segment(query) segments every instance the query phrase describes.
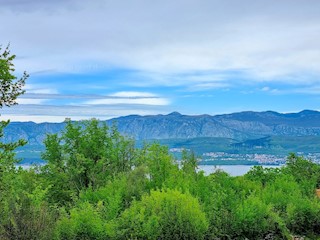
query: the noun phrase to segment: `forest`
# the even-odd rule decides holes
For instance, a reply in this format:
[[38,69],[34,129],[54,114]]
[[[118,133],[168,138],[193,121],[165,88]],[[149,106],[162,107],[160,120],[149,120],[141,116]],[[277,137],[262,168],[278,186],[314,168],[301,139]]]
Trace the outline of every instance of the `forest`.
[[[320,181],[320,166],[294,154],[288,156],[286,165],[280,169],[255,166],[244,176],[232,177],[221,170],[207,176],[197,169],[197,158],[194,153],[185,151],[180,161],[176,161],[168,152],[168,148],[157,143],[147,143],[136,149],[134,140],[120,134],[115,126],[109,127],[96,119],[86,121],[74,122],[68,121],[65,128],[61,133],[48,135],[44,143],[46,148],[41,157],[47,162],[42,166],[33,166],[27,169],[16,166],[19,160],[15,155],[15,149],[27,143],[23,140],[10,143],[0,143],[0,239],[6,240],[53,239],[59,240],[120,239],[292,239],[292,236],[299,236],[305,239],[320,239],[320,201],[316,194]],[[16,98],[24,92],[23,87],[28,76],[26,72],[19,80],[13,75],[14,67],[11,61],[15,58],[7,48],[0,56],[0,75],[1,89],[0,108],[16,104]],[[3,131],[10,121],[0,121],[0,138],[3,138]]]

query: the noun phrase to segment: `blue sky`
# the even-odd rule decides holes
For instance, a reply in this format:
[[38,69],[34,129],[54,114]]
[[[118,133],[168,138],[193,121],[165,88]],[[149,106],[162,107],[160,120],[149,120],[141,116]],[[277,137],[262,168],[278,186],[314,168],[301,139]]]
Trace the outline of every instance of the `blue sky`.
[[164,0],[160,1],[138,0],[96,0],[92,1],[78,0],[0,0],[0,44],[5,46],[10,42],[12,52],[17,55],[15,63],[18,77],[25,69],[30,75],[26,87],[27,93],[20,97],[18,106],[1,109],[1,119],[9,118],[13,121],[60,122],[69,117],[75,120],[93,118],[105,119],[132,114],[165,114],[176,111],[186,114],[217,114],[251,110],[262,111],[296,112],[306,109],[320,110],[320,1],[316,0],[222,0]]

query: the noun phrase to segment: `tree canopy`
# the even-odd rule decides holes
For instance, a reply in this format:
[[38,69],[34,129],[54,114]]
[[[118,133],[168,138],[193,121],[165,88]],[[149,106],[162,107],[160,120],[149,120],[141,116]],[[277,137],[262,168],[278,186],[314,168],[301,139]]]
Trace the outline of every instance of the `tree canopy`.
[[28,73],[24,72],[22,77],[18,79],[14,74],[15,69],[13,61],[16,57],[16,55],[10,53],[9,45],[3,49],[0,45],[0,87],[1,85],[0,92],[0,109],[4,106],[11,106],[17,104],[16,100],[18,96],[24,93],[23,87],[27,78],[28,78]]

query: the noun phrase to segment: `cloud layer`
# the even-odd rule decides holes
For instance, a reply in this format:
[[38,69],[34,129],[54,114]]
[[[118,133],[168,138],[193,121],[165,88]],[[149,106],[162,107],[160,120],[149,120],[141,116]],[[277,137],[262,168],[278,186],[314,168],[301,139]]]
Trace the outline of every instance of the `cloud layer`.
[[212,0],[200,0],[151,2],[146,0],[124,1],[108,1],[104,0],[90,1],[20,1],[1,1],[1,18],[8,20],[0,28],[5,33],[1,40],[5,43],[11,42],[17,54],[24,56],[20,65],[32,71],[52,70],[66,72],[90,71],[101,68],[116,67],[135,69],[145,72],[168,73],[178,73],[190,71],[213,71],[242,70],[256,80],[297,81],[320,81],[315,79],[299,78],[307,72],[318,75],[320,71],[320,16],[318,12],[320,1],[310,0],[307,5],[304,0],[261,1],[247,0],[243,1],[231,0],[226,1]]
[[[285,94],[318,94],[320,81],[320,0],[242,0],[175,0],[152,1],[146,0],[121,1],[105,0],[88,1],[82,0],[0,0],[0,32],[0,44],[5,45],[10,42],[12,51],[17,55],[16,64],[19,73],[26,69],[31,75],[27,87],[27,94],[18,102],[35,114],[39,110],[36,106],[44,106],[54,112],[54,106],[63,106],[70,109],[69,114],[74,114],[69,106],[78,106],[86,117],[86,110],[82,107],[89,105],[93,109],[99,105],[125,109],[120,114],[128,114],[134,111],[148,113],[166,111],[183,106],[183,93],[199,93],[198,97],[215,91],[225,92],[235,89],[239,92],[246,93],[257,91],[268,95]],[[116,115],[107,113],[104,117]],[[149,109],[150,105],[154,107],[155,111]],[[13,114],[10,110],[4,114]],[[97,108],[96,116],[100,114]]]

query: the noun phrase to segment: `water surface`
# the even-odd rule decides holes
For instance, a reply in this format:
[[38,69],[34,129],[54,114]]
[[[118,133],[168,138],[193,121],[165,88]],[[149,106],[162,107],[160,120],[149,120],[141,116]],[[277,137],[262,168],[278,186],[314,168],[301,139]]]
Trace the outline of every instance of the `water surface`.
[[[199,170],[203,170],[204,171],[206,175],[208,175],[214,172],[218,169],[220,169],[226,172],[232,176],[241,176],[247,173],[253,166],[251,165],[199,165]],[[278,168],[282,166],[277,165],[261,165],[262,167],[267,168]]]

